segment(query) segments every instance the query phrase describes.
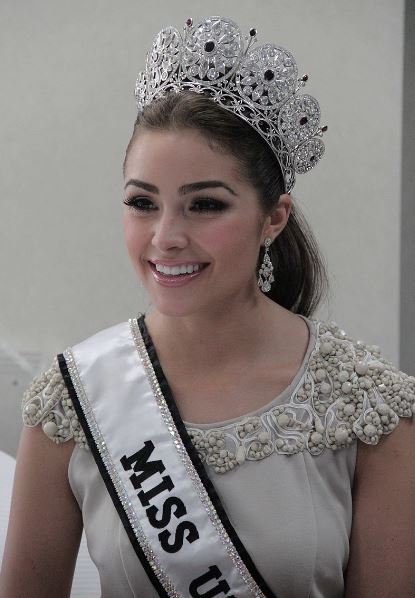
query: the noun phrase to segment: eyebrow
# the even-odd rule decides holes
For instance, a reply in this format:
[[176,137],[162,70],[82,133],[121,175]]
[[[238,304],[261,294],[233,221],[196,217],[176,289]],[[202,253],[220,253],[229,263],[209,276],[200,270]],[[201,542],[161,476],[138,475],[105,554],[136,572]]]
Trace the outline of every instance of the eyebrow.
[[[207,181],[200,181],[183,185],[179,189],[179,195],[184,195],[193,192],[200,191],[206,189],[220,188],[224,188],[233,195],[237,197],[237,193],[229,186],[225,183],[221,181],[217,180],[211,180]],[[141,188],[151,193],[159,194],[159,190],[156,186],[146,182],[140,180],[134,179],[129,179],[123,188],[126,189],[130,185]]]

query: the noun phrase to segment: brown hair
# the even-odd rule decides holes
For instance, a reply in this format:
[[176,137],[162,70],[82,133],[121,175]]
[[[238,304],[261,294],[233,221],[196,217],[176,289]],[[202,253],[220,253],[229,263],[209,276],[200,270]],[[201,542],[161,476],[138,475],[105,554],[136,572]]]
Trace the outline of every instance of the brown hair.
[[[257,189],[260,205],[265,215],[271,212],[284,190],[283,178],[279,164],[272,151],[258,133],[240,118],[227,111],[202,94],[186,91],[178,93],[172,92],[146,106],[143,112],[139,114],[134,126],[134,132],[126,151],[126,155],[135,136],[140,130],[172,130],[189,129],[196,130],[207,139],[210,144],[233,155],[239,161],[241,176]],[[328,288],[328,280],[325,262],[320,252],[313,234],[309,226],[297,206],[293,206],[287,224],[270,247],[270,256],[274,266],[275,281],[267,296],[280,305],[295,313],[310,316],[326,296]],[[261,248],[257,266],[259,270],[263,257],[264,249]]]

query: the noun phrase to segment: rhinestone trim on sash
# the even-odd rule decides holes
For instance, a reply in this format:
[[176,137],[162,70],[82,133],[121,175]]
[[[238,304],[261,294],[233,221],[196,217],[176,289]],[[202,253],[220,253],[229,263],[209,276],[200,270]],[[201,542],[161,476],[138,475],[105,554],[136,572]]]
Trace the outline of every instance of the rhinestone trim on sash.
[[137,350],[153,392],[154,397],[167,428],[172,436],[174,445],[186,470],[187,474],[192,481],[194,488],[207,512],[212,523],[235,566],[243,578],[254,598],[266,598],[251,576],[245,564],[239,555],[223,525],[201,480],[189,456],[173,419],[169,408],[162,392],[150,358],[140,331],[137,320],[131,318],[129,322],[132,334]]
[[156,555],[151,548],[139,522],[133,508],[124,485],[121,480],[107,448],[91,407],[87,398],[85,390],[81,381],[72,350],[68,349],[63,353],[70,376],[80,404],[99,453],[113,484],[119,499],[131,525],[133,531],[142,550],[145,555],[150,566],[165,590],[173,598],[184,598],[176,590],[171,581],[162,568],[158,560]]

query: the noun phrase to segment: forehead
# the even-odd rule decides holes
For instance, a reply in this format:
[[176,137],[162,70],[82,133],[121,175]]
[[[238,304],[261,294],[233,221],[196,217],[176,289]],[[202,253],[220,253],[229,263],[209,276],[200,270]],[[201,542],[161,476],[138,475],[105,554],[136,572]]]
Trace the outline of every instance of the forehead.
[[190,180],[218,179],[242,183],[238,161],[235,157],[219,148],[215,148],[200,133],[191,130],[171,131],[154,131],[144,130],[136,133],[130,145],[125,164],[124,174],[126,179],[131,178],[141,178],[162,179],[167,176],[171,180],[182,184]]

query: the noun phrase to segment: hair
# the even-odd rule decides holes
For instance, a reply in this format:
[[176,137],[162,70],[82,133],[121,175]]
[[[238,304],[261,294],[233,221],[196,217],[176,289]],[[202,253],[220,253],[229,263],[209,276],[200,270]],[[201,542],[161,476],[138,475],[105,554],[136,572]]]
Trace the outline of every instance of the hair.
[[[141,130],[194,130],[200,133],[210,145],[235,157],[239,164],[241,176],[257,190],[260,207],[264,215],[269,214],[277,204],[280,195],[284,193],[284,184],[282,172],[277,159],[265,141],[251,126],[235,115],[222,108],[206,96],[190,91],[184,91],[179,93],[171,92],[147,105],[138,115],[134,125],[134,131],[126,151],[126,158],[132,143]],[[306,316],[312,315],[327,294],[328,288],[327,268],[310,227],[298,207],[293,204],[291,213],[285,227],[270,246],[270,257],[274,266],[275,280],[267,296],[280,305],[293,312]],[[260,249],[257,265],[257,272],[264,257],[264,248]]]

